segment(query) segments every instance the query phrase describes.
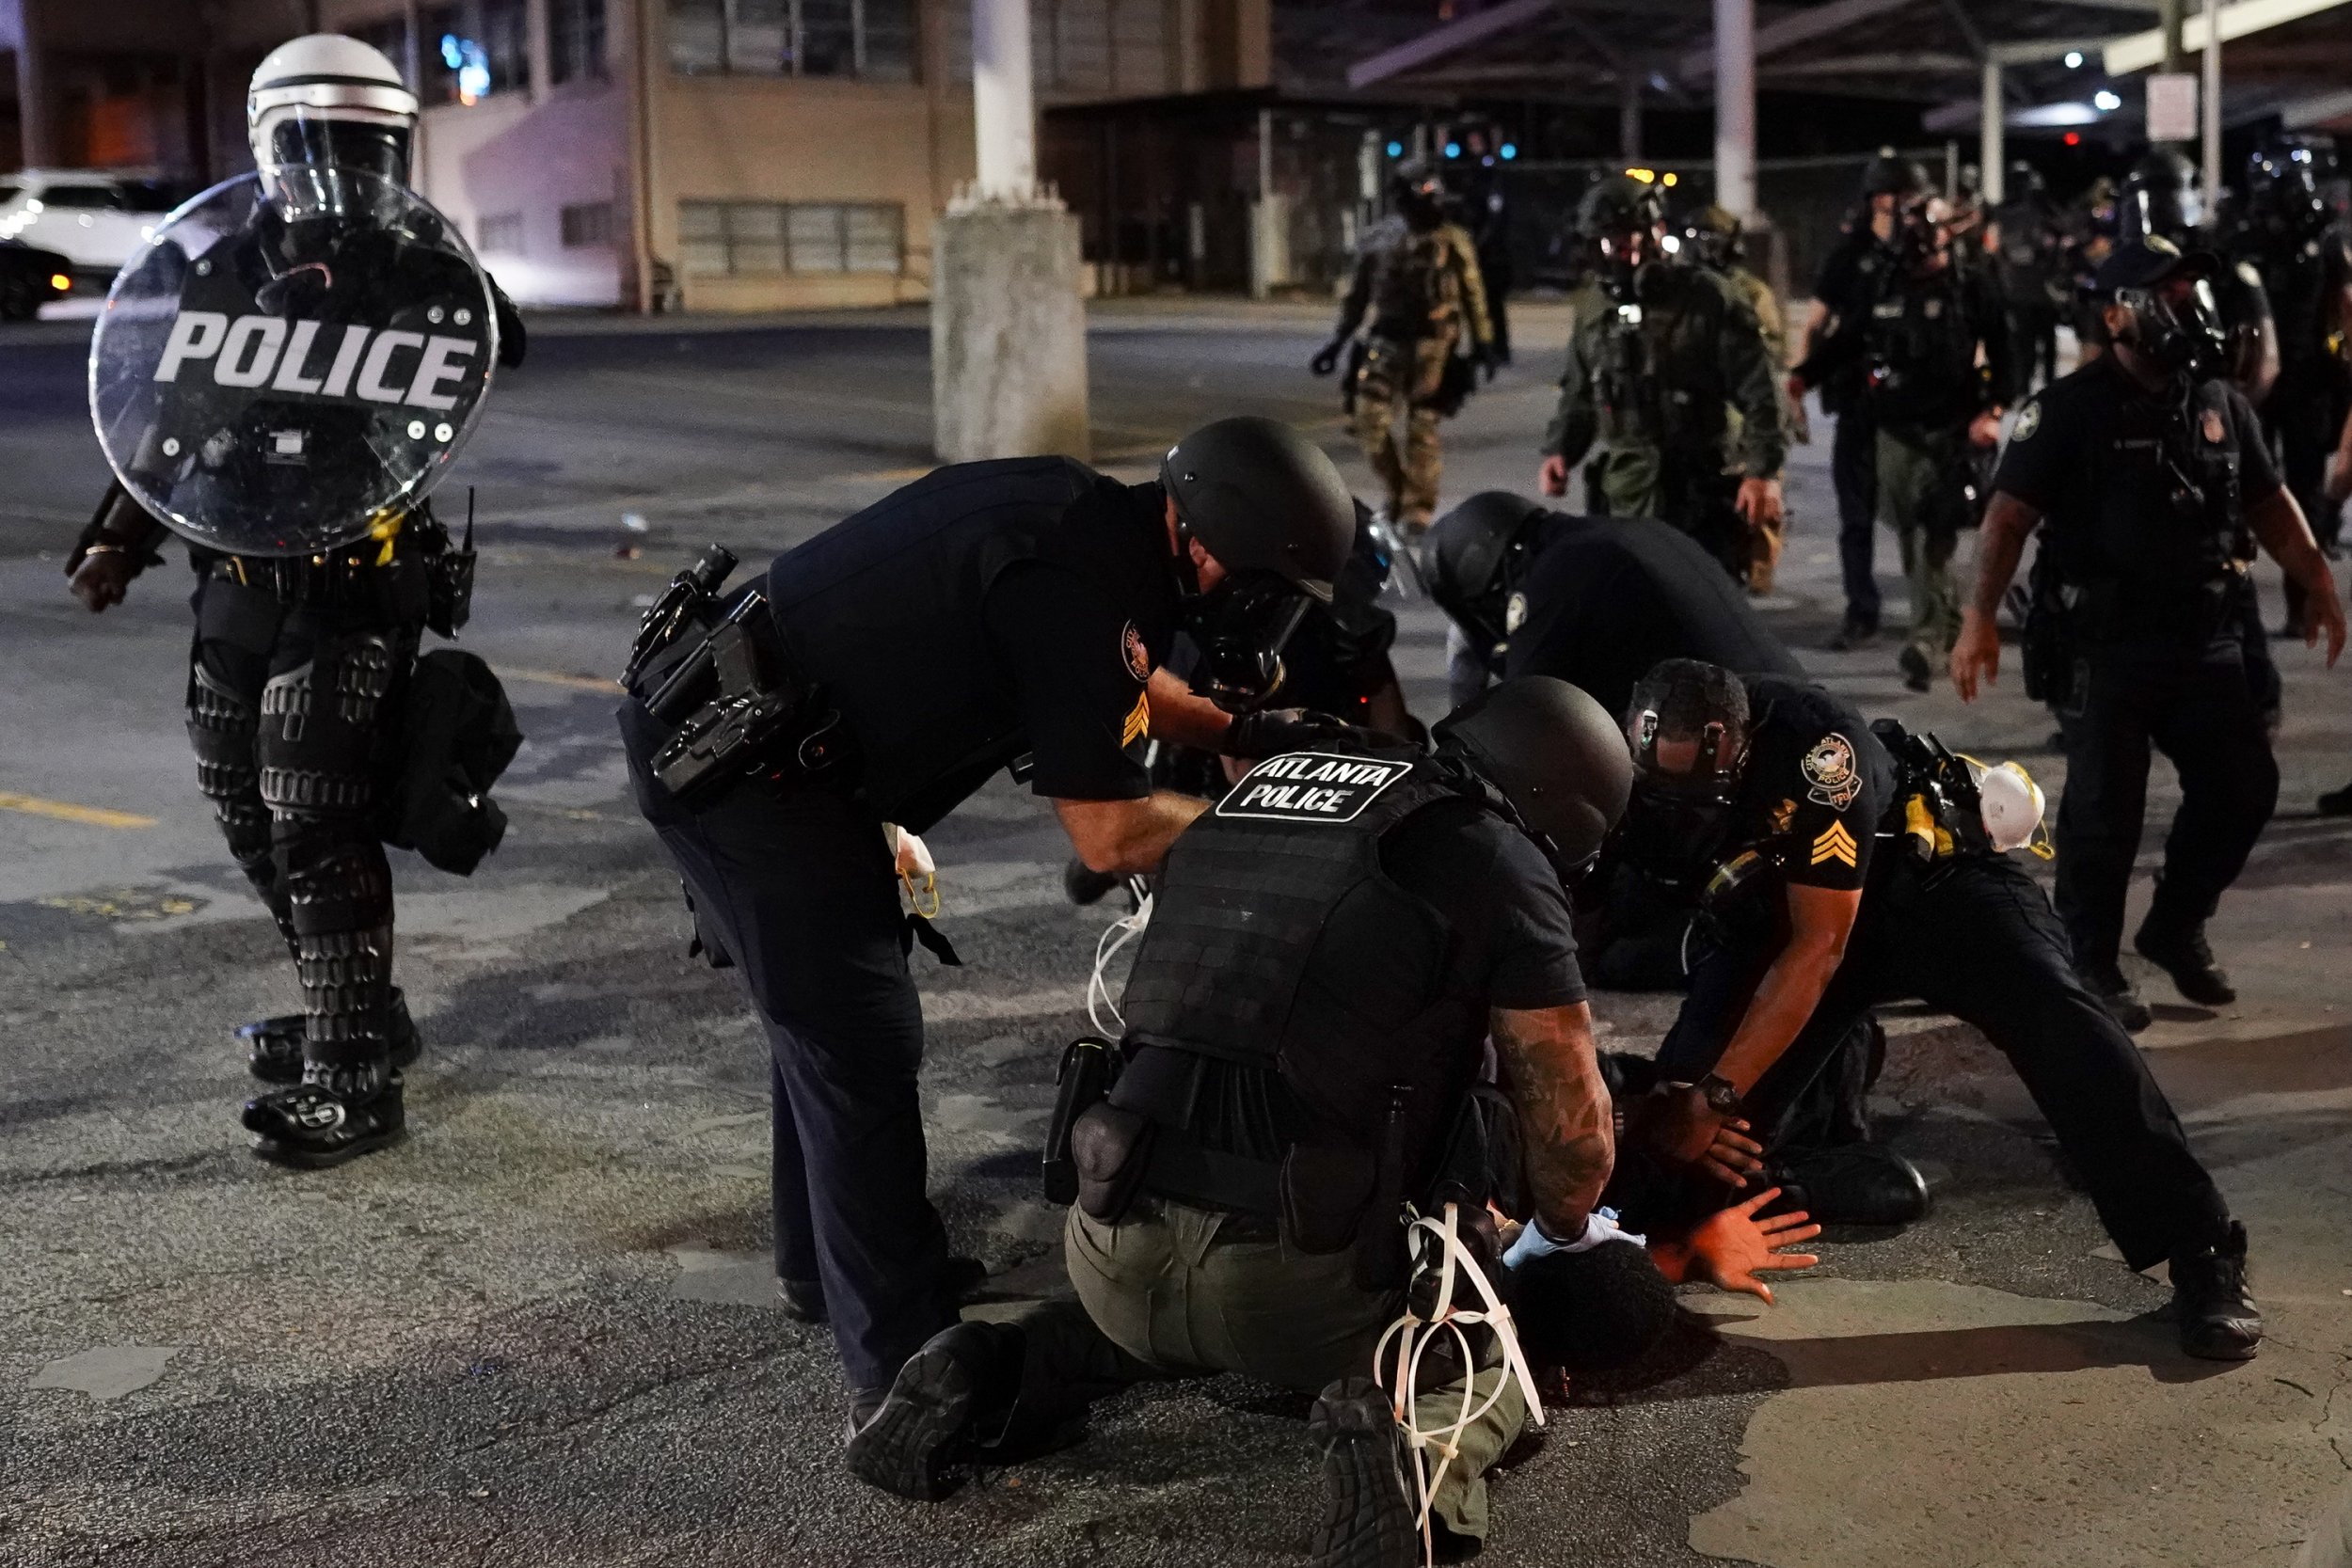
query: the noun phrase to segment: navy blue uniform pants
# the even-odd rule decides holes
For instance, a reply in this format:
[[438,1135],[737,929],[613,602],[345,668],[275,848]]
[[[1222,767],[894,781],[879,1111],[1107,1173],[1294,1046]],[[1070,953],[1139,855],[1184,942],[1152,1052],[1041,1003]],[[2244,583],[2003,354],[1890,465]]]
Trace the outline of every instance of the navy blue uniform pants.
[[[2137,1270],[2220,1237],[2227,1208],[2135,1044],[2083,985],[2070,958],[2063,930],[2040,886],[2005,858],[1963,861],[1933,878],[1909,863],[1878,869],[1843,960],[1804,1030],[1745,1097],[1745,1114],[1770,1150],[1776,1148],[1866,1008],[1907,998],[1918,998],[1979,1028],[2017,1070],[2126,1261]],[[1692,971],[1691,993],[1657,1058],[1668,1079],[1694,1082],[1713,1069],[1780,945],[1761,939],[1729,943],[1706,957]]]
[[839,1354],[853,1390],[886,1388],[904,1360],[958,1315],[946,1281],[945,1227],[927,1193],[927,1149],[916,1081],[924,1040],[918,995],[908,969],[898,885],[879,820],[842,794],[813,787],[780,793],[740,784],[703,809],[686,812],[652,779],[647,761],[659,743],[651,718],[630,702],[620,717],[639,803],[685,880],[701,931],[731,957],[747,986],[769,1042],[773,1097],[775,1255],[780,1275],[821,1281]]
[[2057,820],[2057,902],[2081,965],[2094,974],[2116,963],[2122,939],[2127,889],[2141,838],[2152,749],[2170,759],[2179,774],[2183,800],[2168,836],[2154,911],[2171,923],[2201,923],[2238,876],[2276,805],[2280,778],[2263,716],[2267,658],[2249,657],[2236,637],[2225,635],[2209,645],[2124,642],[2093,645],[2077,658],[2072,692],[2058,712],[2069,769]]
[[1874,567],[1878,492],[1875,422],[1865,409],[1852,406],[1836,417],[1832,449],[1832,464],[1839,520],[1838,544],[1847,623],[1877,629],[1883,608]]

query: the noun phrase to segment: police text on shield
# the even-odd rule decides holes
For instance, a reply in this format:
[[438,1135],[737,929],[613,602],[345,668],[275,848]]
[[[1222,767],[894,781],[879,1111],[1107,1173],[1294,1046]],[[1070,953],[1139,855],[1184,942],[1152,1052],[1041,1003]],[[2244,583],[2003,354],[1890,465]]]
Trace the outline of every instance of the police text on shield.
[[[223,312],[183,309],[175,318],[152,379],[175,383],[187,364],[203,363],[217,385],[233,388],[267,388],[276,392],[333,399],[355,397],[371,402],[449,411],[458,405],[459,392],[443,388],[464,377],[481,344],[474,339],[349,325],[335,328],[317,321],[250,314],[231,319]],[[317,342],[323,331],[341,331],[330,352]]]

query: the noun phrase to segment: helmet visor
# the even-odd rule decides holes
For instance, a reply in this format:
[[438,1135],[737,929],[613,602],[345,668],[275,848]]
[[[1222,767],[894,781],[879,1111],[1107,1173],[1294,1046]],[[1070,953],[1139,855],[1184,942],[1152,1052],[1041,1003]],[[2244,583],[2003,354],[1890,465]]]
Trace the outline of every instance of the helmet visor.
[[412,137],[406,126],[298,108],[278,118],[268,131],[268,162],[274,168],[312,167],[367,174],[394,184],[407,184]]

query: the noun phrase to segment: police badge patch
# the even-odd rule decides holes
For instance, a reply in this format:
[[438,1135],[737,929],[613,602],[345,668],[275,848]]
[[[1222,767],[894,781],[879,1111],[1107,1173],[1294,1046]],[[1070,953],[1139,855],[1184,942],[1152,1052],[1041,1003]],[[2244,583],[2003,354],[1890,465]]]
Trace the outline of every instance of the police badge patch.
[[1840,811],[1846,809],[1859,793],[1862,785],[1851,743],[1840,734],[1833,732],[1820,738],[1805,754],[1800,767],[1810,786],[1807,798]]
[[1139,683],[1147,683],[1152,668],[1148,646],[1135,624],[1130,620],[1124,626],[1121,637],[1121,654],[1128,672]]
[[2037,399],[2026,404],[2017,416],[2011,434],[2012,441],[2021,441],[2030,438],[2039,427],[2042,416],[2042,407]]

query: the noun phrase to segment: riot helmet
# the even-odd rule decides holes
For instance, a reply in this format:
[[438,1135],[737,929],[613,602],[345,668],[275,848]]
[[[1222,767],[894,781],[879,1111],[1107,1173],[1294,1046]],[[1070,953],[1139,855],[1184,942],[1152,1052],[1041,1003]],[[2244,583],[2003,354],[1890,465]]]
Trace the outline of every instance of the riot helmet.
[[1924,195],[1930,186],[1927,171],[1917,161],[1899,156],[1892,147],[1882,147],[1864,167],[1860,193],[1867,202],[1877,198],[1903,198]]
[[1694,214],[1688,227],[1689,239],[1696,257],[1702,264],[1720,272],[1745,261],[1744,228],[1739,216],[1719,204],[1710,204]]
[[2118,196],[2117,214],[2118,237],[2126,243],[2154,234],[2180,245],[2188,245],[2205,219],[2198,172],[2186,157],[2173,149],[2152,149],[2127,174]]
[[2098,268],[2092,291],[2103,301],[2127,312],[2130,321],[2117,338],[2167,374],[2203,377],[2221,373],[2226,346],[2211,280],[2219,263],[2210,252],[2184,250],[2161,235],[2149,234],[2119,246]]
[[1750,719],[1746,689],[1738,675],[1705,661],[1677,658],[1660,662],[1636,686],[1624,719],[1621,742],[1628,750],[1633,768],[1632,787],[1620,844],[1629,859],[1670,884],[1711,870],[1714,855],[1730,825],[1730,815],[1746,758]]
[[2037,166],[2029,162],[2020,159],[2011,162],[2007,170],[2005,198],[2011,201],[2040,202],[2046,198],[2046,181]]
[[[1263,700],[1280,681],[1280,650],[1311,601],[1331,603],[1334,580],[1348,560],[1356,536],[1356,504],[1336,467],[1321,450],[1285,423],[1248,415],[1217,420],[1192,432],[1168,450],[1161,465],[1161,481],[1175,513],[1177,570],[1187,630],[1203,654],[1204,690],[1221,705],[1239,710]],[[1189,546],[1196,541],[1224,570],[1224,578],[1203,593]]]
[[1587,190],[1579,204],[1579,230],[1597,258],[1604,285],[1621,302],[1631,299],[1636,273],[1658,256],[1663,219],[1663,195],[1655,184],[1626,174],[1604,178]]
[[2247,216],[2249,226],[2272,239],[2300,243],[2324,231],[2332,217],[2327,186],[2337,174],[2337,161],[2332,144],[2292,133],[2275,137],[2251,156],[2249,166]]
[[1454,623],[1491,669],[1497,666],[1509,636],[1517,630],[1523,605],[1512,589],[1518,562],[1534,545],[1534,522],[1547,514],[1539,503],[1511,492],[1488,491],[1474,495],[1436,522],[1425,544],[1430,595]]
[[1549,676],[1521,676],[1490,689],[1436,726],[1433,736],[1439,755],[1456,757],[1504,797],[1526,829],[1540,843],[1564,876],[1590,862],[1625,809],[1633,772],[1608,712],[1581,689]]
[[1438,228],[1444,220],[1449,192],[1442,177],[1434,169],[1415,159],[1397,165],[1390,179],[1390,195],[1395,210],[1410,229],[1424,232]]
[[358,182],[342,178],[355,174],[405,188],[409,179],[412,135],[419,103],[386,55],[362,41],[341,35],[321,33],[294,39],[267,55],[251,77],[246,106],[248,136],[254,158],[278,206],[289,217],[337,215],[345,210]]

